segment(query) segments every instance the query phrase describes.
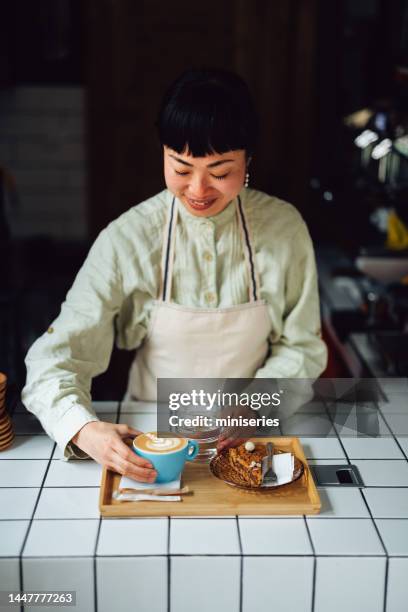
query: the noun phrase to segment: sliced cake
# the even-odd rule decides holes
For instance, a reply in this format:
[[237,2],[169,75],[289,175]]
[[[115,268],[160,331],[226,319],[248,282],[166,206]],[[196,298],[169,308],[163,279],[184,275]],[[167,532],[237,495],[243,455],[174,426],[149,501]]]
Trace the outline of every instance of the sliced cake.
[[228,459],[231,465],[239,474],[241,478],[253,486],[260,486],[262,481],[262,458],[267,455],[265,444],[247,442],[236,447],[228,449]]

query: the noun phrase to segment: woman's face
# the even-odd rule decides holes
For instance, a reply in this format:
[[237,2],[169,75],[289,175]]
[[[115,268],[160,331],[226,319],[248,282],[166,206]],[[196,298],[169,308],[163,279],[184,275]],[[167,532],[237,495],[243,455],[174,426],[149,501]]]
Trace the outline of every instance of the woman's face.
[[215,215],[225,209],[230,202],[236,197],[242,188],[245,180],[246,166],[245,150],[236,150],[221,154],[216,153],[202,157],[195,157],[184,153],[180,154],[164,145],[164,174],[167,187],[183,204],[191,214],[201,217],[206,217]]

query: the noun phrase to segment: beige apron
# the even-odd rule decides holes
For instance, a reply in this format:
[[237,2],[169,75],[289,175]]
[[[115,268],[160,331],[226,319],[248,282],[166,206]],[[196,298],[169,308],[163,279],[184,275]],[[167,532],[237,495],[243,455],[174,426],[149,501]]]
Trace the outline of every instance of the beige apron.
[[226,308],[190,308],[171,302],[171,290],[178,205],[173,197],[167,221],[162,255],[160,299],[155,300],[147,334],[130,368],[127,391],[124,400],[136,400],[155,401],[157,397],[157,378],[251,378],[263,364],[267,356],[269,348],[268,338],[271,332],[271,322],[265,301],[259,299],[259,283],[249,229],[240,198],[235,200],[248,272],[250,302]]

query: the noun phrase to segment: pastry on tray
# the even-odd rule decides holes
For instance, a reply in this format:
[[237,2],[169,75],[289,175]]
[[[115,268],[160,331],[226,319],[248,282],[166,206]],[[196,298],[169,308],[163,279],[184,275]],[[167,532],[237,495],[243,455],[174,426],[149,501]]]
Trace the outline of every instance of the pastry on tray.
[[262,459],[267,455],[266,446],[260,443],[254,443],[249,441],[245,443],[227,450],[227,457],[230,464],[243,480],[252,486],[260,486],[262,482]]

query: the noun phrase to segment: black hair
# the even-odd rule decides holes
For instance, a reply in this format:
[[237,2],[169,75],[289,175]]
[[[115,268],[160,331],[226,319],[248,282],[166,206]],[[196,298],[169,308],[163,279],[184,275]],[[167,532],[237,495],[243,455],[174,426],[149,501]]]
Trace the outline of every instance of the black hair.
[[258,118],[248,86],[238,75],[232,72],[219,69],[201,68],[187,70],[172,83],[163,97],[156,123],[161,144],[167,146],[180,154],[187,152],[195,157],[241,149],[245,149],[248,158],[252,155],[257,140]]

